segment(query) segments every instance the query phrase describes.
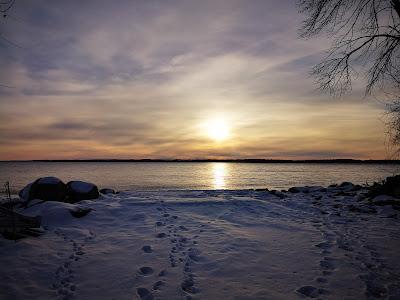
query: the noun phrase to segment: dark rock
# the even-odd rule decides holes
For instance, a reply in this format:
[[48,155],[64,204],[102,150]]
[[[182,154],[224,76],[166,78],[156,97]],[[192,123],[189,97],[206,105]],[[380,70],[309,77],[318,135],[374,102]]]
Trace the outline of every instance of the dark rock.
[[294,193],[298,193],[301,191],[296,187],[292,187],[288,189],[288,192]]
[[104,188],[99,191],[101,194],[116,194],[115,190],[108,188]]
[[336,193],[335,192],[334,196],[352,196],[352,197],[356,195],[354,193],[350,193],[345,191],[340,191]]
[[83,200],[97,199],[99,196],[99,194],[97,186],[91,183],[80,181],[71,181],[67,183],[67,192],[69,199],[71,203],[77,202]]
[[350,182],[343,182],[338,186],[343,187],[353,187],[353,184]]
[[66,198],[67,192],[67,188],[65,184],[59,179],[55,177],[44,177],[38,179],[34,182],[29,184],[25,187],[19,192],[19,196],[26,201],[26,203],[33,199],[39,199],[47,201],[57,201],[64,202]]

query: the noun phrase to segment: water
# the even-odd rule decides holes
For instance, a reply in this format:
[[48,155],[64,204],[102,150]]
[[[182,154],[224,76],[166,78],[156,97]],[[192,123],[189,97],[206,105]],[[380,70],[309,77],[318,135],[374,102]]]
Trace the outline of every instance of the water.
[[398,172],[400,165],[376,164],[285,164],[263,163],[171,163],[143,162],[0,162],[0,184],[9,181],[13,192],[17,191],[27,184],[40,177],[49,176],[55,176],[66,182],[70,180],[82,180],[95,183],[99,188],[108,187],[118,190],[150,190],[173,189],[253,189],[257,188],[286,189],[293,186],[316,185],[324,186],[345,181],[362,184],[381,180]]

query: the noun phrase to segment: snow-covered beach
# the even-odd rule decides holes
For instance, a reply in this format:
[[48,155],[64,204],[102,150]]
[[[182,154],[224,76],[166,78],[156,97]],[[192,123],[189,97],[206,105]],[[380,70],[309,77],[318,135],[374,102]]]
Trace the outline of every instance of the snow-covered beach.
[[[379,196],[371,202],[364,199],[365,190],[348,183],[340,186],[296,188],[290,191],[241,190],[126,191],[118,194],[102,195],[98,200],[86,200],[73,204],[48,201],[20,211],[27,216],[41,216],[45,233],[39,237],[30,237],[14,241],[0,238],[0,299],[244,299],[300,299],[309,297],[323,299],[400,299],[400,227],[399,212],[393,205],[373,205],[391,197]],[[68,209],[93,208],[89,214],[81,218],[74,218]]]

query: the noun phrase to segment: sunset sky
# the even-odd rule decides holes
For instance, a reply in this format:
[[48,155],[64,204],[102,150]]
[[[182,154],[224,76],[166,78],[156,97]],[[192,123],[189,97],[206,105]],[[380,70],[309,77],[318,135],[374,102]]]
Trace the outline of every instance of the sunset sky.
[[323,56],[324,50],[329,47],[329,40],[324,38],[304,40],[297,36],[303,18],[293,0],[225,1],[160,1],[23,1],[16,1],[8,17],[0,20],[0,160],[42,159],[131,158],[267,158],[312,159],[336,158],[385,159],[386,153],[383,118],[385,106],[373,97],[364,98],[362,78],[355,82],[351,93],[337,100],[317,90],[309,71]]

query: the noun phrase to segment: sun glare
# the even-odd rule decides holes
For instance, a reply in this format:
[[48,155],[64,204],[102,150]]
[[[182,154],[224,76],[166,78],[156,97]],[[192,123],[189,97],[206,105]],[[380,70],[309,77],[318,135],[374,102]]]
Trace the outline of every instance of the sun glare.
[[212,139],[216,141],[221,141],[226,140],[229,136],[229,127],[227,123],[224,119],[212,119],[214,120],[210,120],[205,123],[205,130],[207,135]]

